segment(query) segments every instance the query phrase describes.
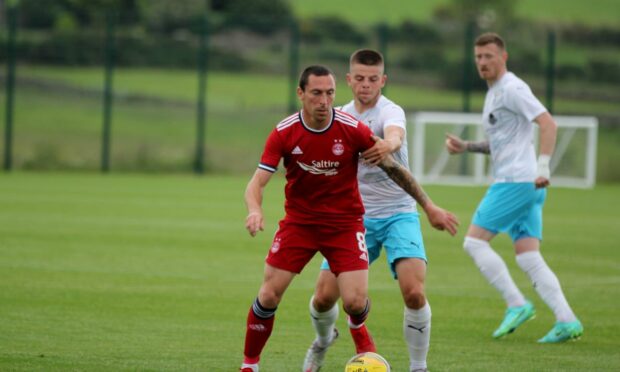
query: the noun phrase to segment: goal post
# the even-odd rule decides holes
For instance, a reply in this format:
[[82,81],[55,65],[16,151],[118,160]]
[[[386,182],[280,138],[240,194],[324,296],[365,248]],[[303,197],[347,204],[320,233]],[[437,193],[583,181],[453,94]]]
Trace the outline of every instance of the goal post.
[[[481,141],[485,138],[481,115],[476,113],[432,112],[419,112],[410,116],[408,132],[408,141],[411,171],[420,182],[429,184],[470,185],[480,185],[492,182],[489,157],[483,154],[465,153],[458,156],[450,156],[444,145],[446,133],[451,133],[471,141]],[[554,186],[581,188],[590,188],[595,186],[598,121],[596,117],[588,116],[553,116],[559,128],[555,150],[550,166],[552,175],[551,181]],[[538,143],[538,130],[535,130],[535,142]]]

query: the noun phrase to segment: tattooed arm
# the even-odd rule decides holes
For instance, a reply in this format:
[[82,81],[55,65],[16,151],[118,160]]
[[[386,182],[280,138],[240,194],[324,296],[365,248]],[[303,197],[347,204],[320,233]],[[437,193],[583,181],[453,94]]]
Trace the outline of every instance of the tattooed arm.
[[486,154],[490,154],[490,146],[488,141],[473,142],[469,141],[465,141],[466,145],[466,148],[468,152],[477,152]]
[[406,192],[413,197],[424,210],[432,226],[439,230],[447,230],[451,235],[455,235],[457,231],[458,219],[451,213],[435,205],[422,188],[410,172],[403,165],[399,163],[390,155],[382,160],[378,165],[392,180]]
[[458,137],[451,134],[446,134],[446,140],[445,144],[447,149],[450,154],[456,154],[464,152],[476,152],[486,154],[490,154],[490,146],[488,141],[473,142],[469,141],[465,141]]
[[406,192],[413,197],[423,209],[427,203],[432,202],[425,192],[410,172],[401,164],[395,161],[392,156],[387,156],[378,166],[399,186]]

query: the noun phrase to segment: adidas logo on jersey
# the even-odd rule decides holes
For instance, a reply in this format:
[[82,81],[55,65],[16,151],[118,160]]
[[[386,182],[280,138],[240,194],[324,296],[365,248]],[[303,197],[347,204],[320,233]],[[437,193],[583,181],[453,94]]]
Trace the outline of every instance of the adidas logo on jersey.
[[303,154],[303,151],[298,147],[300,146],[297,146],[293,149],[292,154],[297,155]]

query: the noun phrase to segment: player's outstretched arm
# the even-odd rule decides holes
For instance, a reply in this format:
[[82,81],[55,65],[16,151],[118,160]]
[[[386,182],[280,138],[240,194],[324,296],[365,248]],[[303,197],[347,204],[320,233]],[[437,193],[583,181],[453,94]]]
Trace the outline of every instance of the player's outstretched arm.
[[422,188],[410,172],[403,165],[399,163],[390,155],[385,158],[378,166],[397,184],[417,201],[417,202],[424,210],[431,225],[438,230],[446,230],[453,236],[457,233],[458,221],[455,215],[435,205]]
[[405,135],[405,131],[403,128],[395,126],[389,126],[384,129],[384,139],[374,135],[372,137],[375,142],[375,145],[361,154],[361,156],[365,163],[370,166],[377,165],[386,157],[392,153],[399,150],[401,146]]
[[450,154],[459,154],[465,152],[475,152],[479,153],[490,154],[490,146],[488,141],[475,142],[462,140],[460,137],[447,133],[446,138],[445,144],[446,148]]
[[264,231],[264,222],[262,208],[263,192],[273,173],[261,169],[257,169],[251,180],[249,182],[246,188],[245,195],[245,201],[248,212],[245,225],[246,228],[252,237],[256,235],[258,231]]

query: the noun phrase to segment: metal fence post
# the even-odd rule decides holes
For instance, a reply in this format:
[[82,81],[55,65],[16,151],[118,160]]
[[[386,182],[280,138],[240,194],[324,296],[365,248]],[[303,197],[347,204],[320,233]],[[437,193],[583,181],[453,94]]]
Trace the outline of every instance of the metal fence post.
[[547,58],[546,81],[547,82],[546,89],[546,104],[547,110],[551,113],[553,112],[554,94],[555,68],[556,39],[556,33],[552,30],[548,32],[547,45]]
[[471,108],[471,100],[472,80],[471,71],[473,67],[473,59],[474,57],[472,52],[473,46],[474,23],[470,20],[466,25],[464,44],[464,58],[462,75],[463,103],[462,107],[464,112],[470,112]]
[[5,146],[4,161],[4,169],[9,172],[12,168],[12,156],[13,134],[13,117],[14,103],[16,51],[15,47],[17,31],[17,10],[18,0],[11,1],[9,0],[7,4],[7,17],[8,39],[7,47],[6,51],[7,55],[6,80],[6,96],[5,129],[5,135],[4,142]]
[[196,149],[194,165],[194,169],[195,173],[202,174],[205,170],[205,147],[206,125],[206,94],[207,80],[208,58],[209,24],[208,14],[205,10],[201,32],[199,38],[198,63],[198,87],[197,110],[197,122]]
[[294,113],[297,109],[297,96],[296,92],[298,83],[299,69],[299,53],[300,35],[299,26],[296,20],[293,18],[290,22],[289,28],[290,32],[289,59],[289,86],[288,109],[288,113]]
[[[387,63],[388,55],[387,57],[388,52],[389,30],[388,25],[384,23],[381,23],[378,28],[378,32],[379,50],[383,56],[384,60],[384,74],[387,74],[387,70],[388,62]],[[382,94],[385,95],[387,90],[387,86],[382,87]]]
[[103,112],[102,148],[101,165],[102,172],[107,173],[110,169],[110,159],[111,121],[113,97],[113,75],[115,56],[116,52],[115,47],[115,21],[113,12],[110,9],[106,14],[105,58],[105,75],[104,79]]
[[[474,57],[472,52],[473,48],[474,30],[475,26],[473,20],[468,20],[465,26],[464,55],[462,78],[463,100],[462,108],[463,112],[471,112],[471,102],[472,76],[471,71],[473,68],[473,61]],[[460,158],[460,174],[466,174],[468,170],[468,156],[466,151]],[[468,127],[465,127],[463,131],[463,136],[466,140],[469,135]]]

